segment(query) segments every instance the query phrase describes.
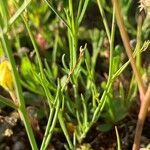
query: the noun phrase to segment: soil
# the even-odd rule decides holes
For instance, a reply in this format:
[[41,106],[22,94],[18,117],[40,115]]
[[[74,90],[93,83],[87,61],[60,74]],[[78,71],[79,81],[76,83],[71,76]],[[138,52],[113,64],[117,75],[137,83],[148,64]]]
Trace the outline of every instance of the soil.
[[[21,122],[17,113],[18,112],[11,112],[8,116],[6,112],[1,110],[0,113],[0,150],[30,150],[31,148],[24,128],[22,123]],[[78,148],[76,149],[81,150],[116,150],[117,148],[115,128],[114,129],[115,125],[109,132],[101,132],[96,129],[97,125],[101,123],[99,122],[95,125],[94,125],[88,133],[87,136],[81,144],[77,146]],[[135,107],[137,108],[139,106],[135,106],[130,112],[127,117],[116,125],[118,130],[121,142],[122,150],[131,150],[133,142],[136,124],[137,118],[137,113]],[[64,145],[66,142],[65,138],[61,132],[54,133],[54,134],[50,144],[48,148],[48,150],[61,150],[65,149]],[[149,132],[150,124],[150,117],[147,117],[144,127],[142,136],[141,141],[141,147],[144,147],[149,144],[150,138],[150,130]],[[38,135],[36,136],[38,143],[39,147],[41,142],[41,141]]]

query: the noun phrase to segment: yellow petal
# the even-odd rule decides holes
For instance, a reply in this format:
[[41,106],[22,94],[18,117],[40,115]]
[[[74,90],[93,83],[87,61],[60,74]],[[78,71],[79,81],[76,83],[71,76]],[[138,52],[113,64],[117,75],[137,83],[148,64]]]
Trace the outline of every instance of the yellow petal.
[[10,61],[4,60],[0,65],[0,86],[1,86],[8,91],[14,90],[13,89],[13,81],[12,77],[11,66],[9,62]]

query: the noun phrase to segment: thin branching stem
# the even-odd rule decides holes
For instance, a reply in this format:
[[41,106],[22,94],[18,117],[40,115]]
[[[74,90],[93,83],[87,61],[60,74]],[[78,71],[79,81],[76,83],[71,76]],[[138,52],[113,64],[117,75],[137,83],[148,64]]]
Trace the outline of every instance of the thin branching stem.
[[109,42],[111,41],[111,36],[108,24],[104,11],[102,6],[100,0],[97,0],[97,3],[101,14],[104,25],[106,32]]

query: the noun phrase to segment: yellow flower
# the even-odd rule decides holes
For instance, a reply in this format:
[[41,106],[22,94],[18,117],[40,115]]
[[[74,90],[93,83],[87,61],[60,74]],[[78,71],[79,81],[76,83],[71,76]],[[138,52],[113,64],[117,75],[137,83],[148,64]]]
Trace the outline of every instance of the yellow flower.
[[13,80],[12,75],[11,66],[9,61],[5,59],[6,60],[3,60],[0,64],[0,86],[2,86],[5,90],[9,91],[7,92],[13,91]]

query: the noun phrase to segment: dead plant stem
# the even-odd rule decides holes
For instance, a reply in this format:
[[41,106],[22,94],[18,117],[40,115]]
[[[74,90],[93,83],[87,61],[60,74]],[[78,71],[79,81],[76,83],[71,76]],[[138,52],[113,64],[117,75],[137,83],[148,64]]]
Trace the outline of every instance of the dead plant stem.
[[134,139],[133,150],[139,150],[140,145],[140,141],[143,127],[144,123],[148,110],[150,103],[150,87],[149,85],[147,92],[146,89],[144,86],[143,79],[142,81],[141,75],[136,65],[135,59],[133,58],[132,53],[132,49],[130,45],[129,38],[128,34],[127,34],[123,18],[121,14],[121,9],[118,0],[112,0],[113,4],[114,3],[116,14],[116,18],[117,22],[120,32],[123,43],[127,54],[129,59],[134,73],[137,81],[140,94],[140,99],[142,103],[141,104],[140,111],[138,117],[138,119],[136,127],[135,137]]
[[133,148],[133,150],[139,150],[140,146],[140,141],[143,127],[146,116],[148,111],[148,107],[150,106],[150,84],[144,98],[144,101],[141,105],[140,112],[139,112],[137,124],[136,129],[134,141]]
[[127,54],[129,59],[134,73],[137,81],[140,94],[141,99],[142,97],[141,102],[144,97],[144,93],[145,95],[146,90],[145,88],[141,77],[142,77],[138,69],[137,68],[135,60],[132,55],[132,49],[130,45],[129,37],[126,31],[126,30],[123,18],[121,14],[121,11],[118,0],[113,0],[114,6],[115,4],[116,18],[117,22],[120,32],[123,43]]

